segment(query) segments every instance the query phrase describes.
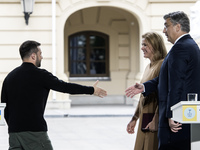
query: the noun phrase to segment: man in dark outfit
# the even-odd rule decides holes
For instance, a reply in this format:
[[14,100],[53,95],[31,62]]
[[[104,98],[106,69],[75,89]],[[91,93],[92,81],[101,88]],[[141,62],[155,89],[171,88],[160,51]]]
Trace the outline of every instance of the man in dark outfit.
[[98,81],[92,86],[84,86],[77,84],[67,83],[59,79],[46,70],[38,68],[41,64],[41,60],[43,59],[42,54],[40,47],[40,43],[33,41],[26,41],[21,45],[19,49],[21,57],[23,62],[22,65],[16,68],[8,74],[3,83],[1,97],[1,102],[6,103],[5,114],[5,119],[8,125],[9,139],[9,150],[13,149],[18,150],[52,150],[53,148],[47,134],[47,125],[43,115],[44,115],[44,112],[48,96],[50,89],[61,92],[65,93],[74,94],[92,94],[96,96],[103,97],[107,95],[106,91],[98,87],[97,86]]

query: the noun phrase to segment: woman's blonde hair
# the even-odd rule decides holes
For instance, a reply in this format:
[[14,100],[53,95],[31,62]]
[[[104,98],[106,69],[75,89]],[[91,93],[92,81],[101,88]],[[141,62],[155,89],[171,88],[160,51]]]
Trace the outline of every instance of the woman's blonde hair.
[[153,50],[153,60],[151,61],[157,61],[161,59],[165,58],[166,54],[167,56],[167,51],[165,45],[164,46],[164,41],[161,35],[155,32],[148,32],[144,34],[143,33],[142,38],[144,38],[146,42],[152,46]]

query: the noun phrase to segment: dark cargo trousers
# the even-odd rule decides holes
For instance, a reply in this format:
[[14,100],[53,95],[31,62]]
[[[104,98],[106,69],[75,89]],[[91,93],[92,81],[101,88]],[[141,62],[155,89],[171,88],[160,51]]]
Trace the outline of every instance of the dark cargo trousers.
[[53,150],[53,148],[50,140],[48,136],[47,132],[19,132],[15,133],[9,133],[9,150]]

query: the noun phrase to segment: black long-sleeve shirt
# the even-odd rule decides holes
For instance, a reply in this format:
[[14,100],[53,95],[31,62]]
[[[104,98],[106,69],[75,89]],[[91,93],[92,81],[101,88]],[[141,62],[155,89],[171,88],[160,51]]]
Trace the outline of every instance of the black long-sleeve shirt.
[[37,68],[34,64],[30,63],[24,63],[12,71],[8,74],[3,83],[1,97],[1,102],[6,103],[5,114],[5,119],[8,125],[8,133],[15,132],[31,131],[36,132],[43,131],[47,131],[47,126],[46,122],[44,118],[44,112],[48,96],[50,89],[61,92],[72,94],[94,94],[94,88],[89,86],[84,86],[76,84],[71,83],[67,83],[61,80],[54,76],[49,72],[44,69]]

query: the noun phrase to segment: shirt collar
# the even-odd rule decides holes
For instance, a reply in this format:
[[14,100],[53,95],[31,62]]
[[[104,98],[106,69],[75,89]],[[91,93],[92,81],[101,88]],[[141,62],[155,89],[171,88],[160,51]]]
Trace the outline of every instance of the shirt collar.
[[188,33],[182,35],[178,38],[177,38],[174,44],[176,44],[177,41],[184,36],[190,34]]

